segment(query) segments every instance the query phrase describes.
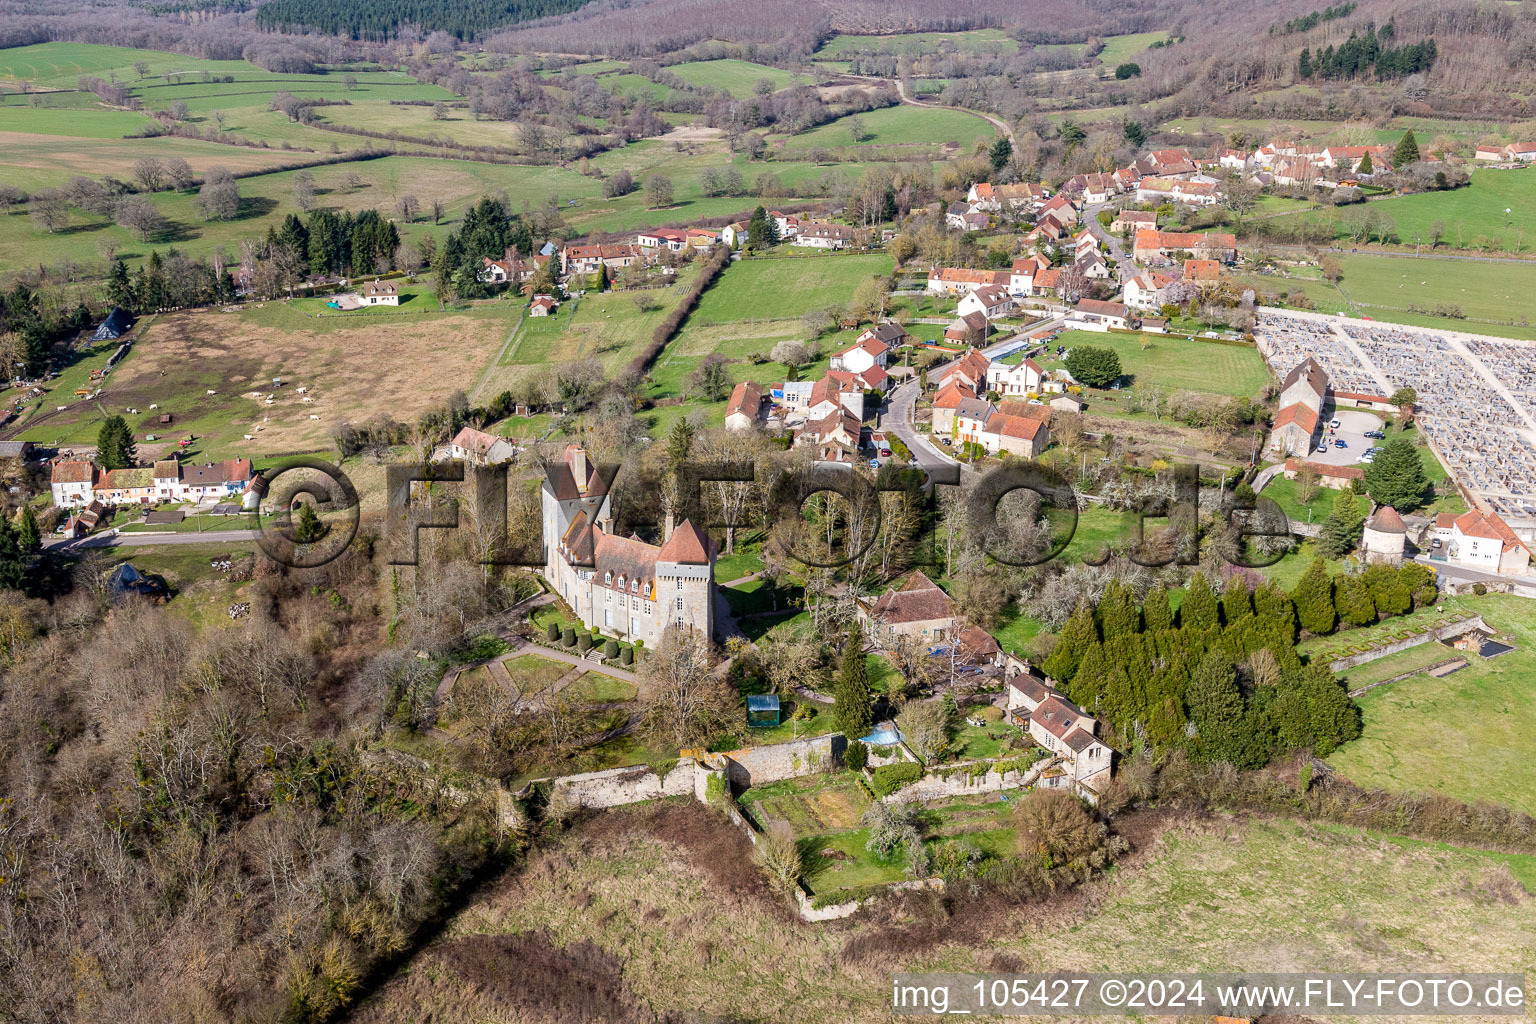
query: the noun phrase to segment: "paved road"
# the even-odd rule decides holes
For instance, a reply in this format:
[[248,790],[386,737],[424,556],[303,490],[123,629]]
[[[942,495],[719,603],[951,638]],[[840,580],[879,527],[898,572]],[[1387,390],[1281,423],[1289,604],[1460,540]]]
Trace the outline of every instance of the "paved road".
[[881,416],[881,426],[900,439],[911,450],[914,463],[931,474],[934,469],[949,466],[959,466],[958,462],[941,451],[916,429],[914,415],[915,405],[921,389],[916,381],[911,381],[895,389],[888,399],[885,413]]
[[[1376,256],[1411,260],[1418,259],[1452,260],[1457,261],[1485,263],[1511,263],[1529,266],[1536,262],[1530,258],[1482,256],[1463,255],[1430,251],[1419,253],[1352,248],[1330,247],[1319,251],[1337,254]],[[1303,245],[1269,245],[1271,251],[1290,253],[1309,253],[1309,248]]]
[[187,533],[118,533],[112,532],[92,535],[77,539],[53,539],[45,541],[45,547],[63,550],[109,547],[130,547],[164,545],[231,544],[247,544],[259,537],[259,532],[252,530],[219,530]]
[[1434,569],[1439,578],[1458,583],[1474,583],[1478,582],[1512,584],[1525,588],[1536,590],[1536,576],[1524,575],[1504,575],[1461,566],[1442,561],[1432,560],[1425,555],[1418,555],[1415,560]]
[[1097,214],[1112,204],[1108,202],[1086,206],[1084,214],[1084,222],[1095,238],[1108,245],[1111,257],[1116,266],[1119,279],[1122,283],[1137,274],[1139,270],[1120,238],[1112,234],[1098,221]]
[[1017,140],[1013,131],[1005,121],[992,115],[973,109],[919,101],[906,95],[902,81],[898,79],[893,82],[897,92],[902,102],[909,105],[939,109],[955,110],[977,116],[987,121],[1006,136],[1013,147],[1017,150]]

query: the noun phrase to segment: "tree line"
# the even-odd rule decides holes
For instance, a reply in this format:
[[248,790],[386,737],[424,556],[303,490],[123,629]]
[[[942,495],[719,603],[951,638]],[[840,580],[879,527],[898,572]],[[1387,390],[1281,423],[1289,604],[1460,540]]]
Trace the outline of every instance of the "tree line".
[[1352,32],[1348,40],[1336,48],[1332,44],[1315,55],[1305,47],[1298,58],[1297,71],[1300,78],[1351,79],[1373,72],[1378,79],[1395,79],[1431,70],[1439,53],[1433,38],[1396,47],[1383,45],[1396,34],[1390,21],[1379,30],[1370,25],[1363,36]]
[[308,28],[356,40],[386,40],[396,35],[403,26],[447,33],[464,40],[504,25],[566,13],[583,5],[587,0],[379,0],[366,4],[350,3],[345,0],[274,0],[258,9],[256,22],[264,28],[288,31]]

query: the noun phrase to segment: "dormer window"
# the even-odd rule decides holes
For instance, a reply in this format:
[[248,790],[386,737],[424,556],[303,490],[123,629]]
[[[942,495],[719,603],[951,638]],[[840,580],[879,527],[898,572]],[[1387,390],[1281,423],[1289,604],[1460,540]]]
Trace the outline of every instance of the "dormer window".
[[611,571],[605,572],[605,586],[611,586],[613,581],[613,575]]
[[[630,588],[631,593],[638,593],[639,581],[637,577],[636,579],[632,580]],[[622,585],[622,579],[621,581],[621,587]]]

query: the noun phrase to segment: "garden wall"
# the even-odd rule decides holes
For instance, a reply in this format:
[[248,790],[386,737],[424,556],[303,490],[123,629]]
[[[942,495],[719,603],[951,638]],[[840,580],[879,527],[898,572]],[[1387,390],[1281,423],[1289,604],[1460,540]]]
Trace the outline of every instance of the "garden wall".
[[783,743],[704,754],[696,751],[683,751],[685,756],[692,754],[710,764],[722,766],[736,791],[752,786],[811,774],[841,755],[847,744],[842,734],[836,733]]
[[630,766],[551,779],[552,791],[562,792],[579,807],[606,808],[666,797],[695,795],[697,766],[692,759],[681,759],[663,778],[647,765]]
[[1442,627],[1374,648],[1365,652],[1340,658],[1330,663],[1330,671],[1337,673],[1414,647],[1460,635],[1472,629],[1478,629],[1491,633],[1495,631],[1488,627],[1481,616],[1469,616]]
[[1024,788],[1035,783],[1041,773],[1059,759],[1045,758],[1026,769],[1002,772],[990,770],[981,775],[972,775],[961,766],[959,770],[950,771],[946,776],[930,773],[883,798],[884,803],[900,803]]

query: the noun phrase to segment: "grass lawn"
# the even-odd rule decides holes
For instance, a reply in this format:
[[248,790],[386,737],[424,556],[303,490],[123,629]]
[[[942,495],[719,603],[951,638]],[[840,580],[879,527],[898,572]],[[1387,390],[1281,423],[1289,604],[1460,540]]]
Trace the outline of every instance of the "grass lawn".
[[[1282,558],[1280,562],[1260,570],[1266,578],[1276,583],[1288,592],[1292,590],[1317,556],[1314,543],[1310,540],[1302,540],[1293,551]],[[1325,560],[1331,574],[1336,574],[1344,568],[1344,563],[1339,560]]]
[[[1348,297],[1374,315],[1370,307],[1380,306],[1406,309],[1410,304],[1429,309],[1444,304],[1459,306],[1468,317],[1517,321],[1529,313],[1525,300],[1536,285],[1536,264],[1487,263],[1427,258],[1412,260],[1388,256],[1344,255],[1339,257],[1343,273],[1340,285]],[[1479,333],[1483,328],[1475,322],[1449,328]],[[1531,211],[1536,215],[1536,202]]]
[[787,822],[797,835],[826,834],[858,828],[860,817],[873,801],[851,772],[839,772],[830,776],[818,774],[789,779],[750,788],[742,796],[741,801],[764,826],[775,821]]
[[1255,347],[1189,340],[1178,336],[1068,331],[1059,336],[1058,343],[1069,348],[1079,345],[1109,348],[1117,353],[1124,373],[1132,377],[1136,386],[1156,385],[1166,390],[1185,390],[1241,397],[1254,397],[1269,380],[1269,372]]
[[[701,298],[689,321],[689,326],[721,324],[744,320],[793,318],[812,310],[845,305],[858,285],[865,280],[890,275],[894,261],[886,254],[819,257],[746,259],[730,264]],[[790,336],[803,335],[797,324],[791,326]]]
[[626,703],[634,700],[637,694],[637,688],[634,684],[597,673],[587,673],[568,685],[563,692],[579,699],[601,703]]
[[950,153],[969,153],[977,139],[992,139],[996,132],[988,121],[964,111],[937,108],[926,108],[904,105],[869,111],[858,115],[868,133],[864,139],[853,139],[848,118],[842,118],[790,137],[783,144],[783,153],[788,154],[816,148],[830,149],[860,146],[904,146],[919,147],[938,146]]
[[[736,540],[736,551],[732,554],[722,554],[717,558],[715,566],[715,579],[717,583],[725,583],[762,570],[765,566],[762,556],[762,541],[760,532],[738,529]],[[719,541],[721,551],[724,551],[723,536]]]
[[805,80],[803,76],[782,69],[735,59],[721,59],[672,65],[666,69],[692,85],[727,92],[739,99],[751,97],[757,93],[759,82],[766,80],[771,83],[773,92],[799,84]]
[[1154,43],[1164,41],[1168,36],[1164,30],[1105,37],[1104,46],[1097,59],[1108,69],[1112,69],[1134,56],[1143,52]]
[[1465,657],[1471,662],[1474,656],[1453,650],[1437,642],[1429,642],[1344,671],[1338,675],[1349,689],[1359,689],[1405,673],[1414,671],[1458,657]]
[[916,55],[955,52],[974,54],[1015,54],[1019,48],[1019,43],[1000,28],[954,32],[924,32],[883,35],[836,35],[816,53],[818,58],[837,58],[848,55],[867,54],[903,54]]
[[531,654],[527,654],[504,660],[501,664],[522,696],[527,696],[541,692],[572,669],[566,663]]
[[1043,624],[1015,606],[1010,606],[1005,617],[999,625],[990,631],[1004,650],[1010,653],[1020,654],[1030,650],[1033,639],[1045,630]]
[[1375,646],[1405,638],[1411,634],[1419,634],[1434,626],[1442,625],[1460,617],[1473,613],[1474,609],[1468,604],[1471,598],[1460,596],[1442,596],[1435,606],[1420,608],[1402,616],[1391,617],[1369,626],[1338,631],[1330,636],[1310,639],[1299,646],[1299,650],[1308,657],[1324,661],[1330,661]]
[[1001,723],[994,723],[983,727],[965,725],[958,730],[952,741],[951,748],[955,760],[961,761],[998,758],[1008,750],[1008,741],[1022,733],[1018,728]]
[[[1536,211],[1536,175],[1524,168],[1515,170],[1477,169],[1469,186],[1453,190],[1394,197],[1370,204],[1369,209],[1378,218],[1391,218],[1400,243],[1411,247],[1420,242],[1429,247],[1436,220],[1444,225],[1443,247],[1456,249],[1471,248],[1521,252],[1536,251],[1536,233],[1528,230]],[[1338,237],[1344,237],[1344,225],[1364,212],[1358,207],[1297,215],[1337,226]]]
[[[1371,691],[1360,698],[1364,716],[1364,734],[1329,758],[1329,763],[1359,785],[1419,794],[1437,791],[1466,801],[1485,800],[1528,813],[1536,813],[1536,764],[1529,755],[1536,743],[1536,691],[1529,684],[1536,674],[1536,615],[1522,599],[1505,594],[1459,601],[1460,608],[1481,612],[1490,624],[1515,636],[1517,650],[1489,661],[1469,654],[1470,666],[1440,679],[1421,674]],[[1446,658],[1455,653],[1442,646]]]
[[907,877],[903,851],[896,851],[887,859],[866,849],[870,831],[862,828],[831,835],[814,835],[799,841],[805,872],[805,878],[812,891],[820,894],[834,890],[902,881]]
[[1271,481],[1265,488],[1261,495],[1276,501],[1289,517],[1304,523],[1320,522],[1330,514],[1339,491],[1314,484],[1314,495],[1309,502],[1303,503],[1298,498],[1298,483],[1281,475]]
[[785,611],[797,607],[797,603],[804,595],[803,588],[796,586],[777,586],[764,579],[758,578],[735,587],[724,588],[723,593],[733,613],[738,616]]

